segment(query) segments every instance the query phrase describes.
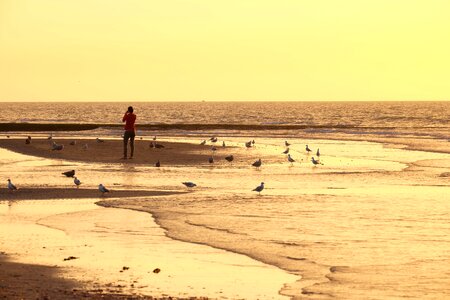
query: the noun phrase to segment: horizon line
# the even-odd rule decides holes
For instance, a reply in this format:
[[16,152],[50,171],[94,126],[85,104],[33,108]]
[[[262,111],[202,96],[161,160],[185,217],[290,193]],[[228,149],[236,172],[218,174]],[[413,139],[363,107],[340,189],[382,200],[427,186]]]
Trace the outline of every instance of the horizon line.
[[54,102],[63,103],[71,103],[75,102],[82,103],[108,103],[112,102],[123,103],[135,102],[156,103],[204,103],[208,102],[209,103],[214,102],[218,103],[231,102],[446,102],[450,101],[450,99],[428,100],[419,99],[405,100],[205,100],[139,100],[135,100],[129,99],[127,100],[0,100],[0,103],[56,103]]

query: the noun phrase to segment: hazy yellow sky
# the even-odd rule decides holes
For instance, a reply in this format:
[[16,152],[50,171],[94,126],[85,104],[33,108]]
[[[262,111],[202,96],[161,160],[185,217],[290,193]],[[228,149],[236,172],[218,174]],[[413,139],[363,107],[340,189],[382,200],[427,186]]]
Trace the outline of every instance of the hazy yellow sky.
[[450,100],[450,0],[245,0],[121,0],[0,0],[0,101],[54,101],[147,100],[152,101],[187,100]]

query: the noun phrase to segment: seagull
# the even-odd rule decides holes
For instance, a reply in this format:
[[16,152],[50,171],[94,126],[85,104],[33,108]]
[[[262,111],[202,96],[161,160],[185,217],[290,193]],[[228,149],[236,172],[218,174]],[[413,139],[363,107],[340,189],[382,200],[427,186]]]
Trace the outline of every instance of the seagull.
[[69,144],[73,146],[74,145],[76,145],[76,141],[74,140],[69,143]]
[[159,148],[157,149],[166,148],[161,144],[159,144],[155,142],[151,142],[150,144],[150,148]]
[[211,155],[211,158],[210,156],[208,160],[210,164],[214,163],[214,159]]
[[74,183],[77,187],[78,189],[80,184],[81,186],[81,181],[76,177],[74,177]]
[[213,152],[217,150],[217,149],[214,145],[211,149],[212,152],[213,150]]
[[59,144],[56,144],[54,141],[52,145],[52,149],[53,151],[57,150],[60,151],[58,150],[63,150],[64,146]]
[[194,183],[192,182],[182,182],[182,185],[183,183],[186,187],[191,188],[198,186]]
[[294,164],[292,163],[296,161],[289,155],[291,154],[288,154],[287,157],[288,161],[292,164],[290,165]]
[[222,147],[226,147],[225,141],[223,141],[222,146]]
[[201,145],[205,145],[206,144],[206,140],[204,140],[199,144]]
[[50,140],[52,139],[52,133],[50,133],[47,139]]
[[225,159],[226,160],[231,163],[234,159],[234,156],[232,155],[228,155],[230,156],[226,156]]
[[288,154],[289,152],[289,148],[288,148],[283,152],[281,153],[285,154]]
[[261,159],[259,159],[253,163],[252,166],[253,166],[257,168],[259,168],[262,164],[262,163]]
[[153,138],[153,141],[156,141],[156,134]]
[[319,161],[314,159],[314,157],[312,157],[311,160],[314,165],[318,165],[319,164],[323,165],[324,164]]
[[252,140],[252,145],[254,145],[255,144],[255,140]]
[[264,182],[261,182],[261,184],[251,191],[257,191],[260,195],[260,193],[264,188]]
[[82,150],[88,150],[88,144],[84,144],[82,148],[84,149]]
[[25,142],[27,144],[31,144],[31,136],[28,136]]
[[210,140],[212,143],[216,143],[218,141],[217,137],[211,137]]
[[308,146],[307,144],[305,148],[308,153],[312,151]]
[[320,156],[320,152],[318,147],[316,154],[319,159]]
[[155,167],[160,167],[160,165],[161,165],[159,160],[155,163]]
[[106,193],[110,192],[109,191],[104,185],[100,183],[98,187],[99,190],[102,194],[102,196]]
[[97,143],[101,143],[105,142],[105,141],[97,137],[96,140]]
[[291,144],[286,141],[285,142],[285,146],[288,147],[291,145]]
[[250,141],[245,143],[246,148],[251,148],[252,146],[252,142]]
[[74,177],[75,173],[75,170],[72,170],[68,171],[61,173],[67,177]]
[[12,183],[10,179],[6,180],[8,181],[8,183],[7,187],[10,191],[17,190],[17,187]]

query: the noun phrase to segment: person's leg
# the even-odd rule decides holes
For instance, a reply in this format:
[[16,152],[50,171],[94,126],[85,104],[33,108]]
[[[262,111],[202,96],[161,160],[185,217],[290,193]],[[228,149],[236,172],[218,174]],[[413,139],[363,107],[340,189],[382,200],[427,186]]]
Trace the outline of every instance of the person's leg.
[[126,159],[127,157],[127,150],[128,140],[130,137],[127,131],[124,132],[123,144],[124,148],[123,149],[123,155],[124,153],[123,158]]
[[130,158],[133,158],[134,152],[134,146],[135,134],[134,132],[130,134],[130,148],[131,152],[130,154]]

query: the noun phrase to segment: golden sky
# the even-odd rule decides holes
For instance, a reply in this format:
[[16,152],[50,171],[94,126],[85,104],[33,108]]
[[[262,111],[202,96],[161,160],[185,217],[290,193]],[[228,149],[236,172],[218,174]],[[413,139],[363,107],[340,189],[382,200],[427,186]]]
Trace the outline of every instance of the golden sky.
[[450,100],[450,0],[255,0],[56,0],[0,0],[0,101],[109,101],[146,100],[151,101],[240,100]]

